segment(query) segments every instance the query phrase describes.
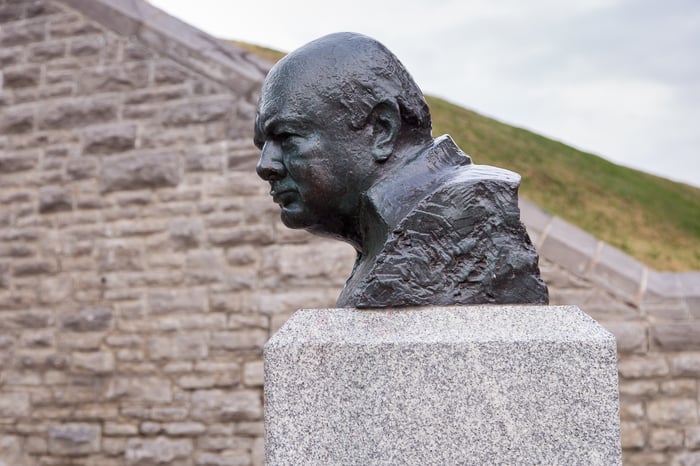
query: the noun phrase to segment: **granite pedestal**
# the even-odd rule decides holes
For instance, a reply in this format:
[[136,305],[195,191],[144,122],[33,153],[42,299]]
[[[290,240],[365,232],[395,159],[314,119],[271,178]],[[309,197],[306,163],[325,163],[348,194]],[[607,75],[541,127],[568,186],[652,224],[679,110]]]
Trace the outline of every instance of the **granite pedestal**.
[[265,346],[265,409],[266,457],[268,465],[403,464],[428,465],[463,464],[561,464],[612,465],[621,463],[615,338],[575,306],[472,306],[389,310],[319,309],[298,311]]

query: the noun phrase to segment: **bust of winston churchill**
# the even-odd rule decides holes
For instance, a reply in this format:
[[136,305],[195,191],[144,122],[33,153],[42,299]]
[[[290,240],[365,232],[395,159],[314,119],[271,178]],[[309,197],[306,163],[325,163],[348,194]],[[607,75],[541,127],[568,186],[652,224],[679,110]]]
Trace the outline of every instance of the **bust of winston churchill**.
[[338,299],[337,306],[358,308],[467,304],[547,304],[549,295],[538,271],[538,256],[520,220],[517,198],[520,176],[508,170],[475,164],[447,135],[433,139],[430,111],[421,91],[400,61],[378,41],[356,33],[336,33],[317,39],[287,55],[272,68],[262,86],[255,126],[255,143],[262,152],[256,169],[259,176],[270,183],[272,199],[280,206],[283,224],[350,243],[357,253],[354,269]]

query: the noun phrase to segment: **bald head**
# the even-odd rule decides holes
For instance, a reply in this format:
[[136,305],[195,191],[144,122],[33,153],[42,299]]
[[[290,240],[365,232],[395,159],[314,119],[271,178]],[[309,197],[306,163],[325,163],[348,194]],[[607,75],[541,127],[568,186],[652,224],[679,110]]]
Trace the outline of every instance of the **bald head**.
[[261,93],[255,127],[255,144],[262,150],[256,172],[270,184],[273,200],[280,205],[282,221],[289,227],[306,229],[311,232],[346,240],[360,250],[365,232],[360,221],[364,194],[377,182],[399,165],[405,155],[416,154],[432,142],[430,114],[422,93],[398,59],[380,43],[368,37],[351,33],[339,33],[320,38],[291,53],[275,65],[266,78]]
[[300,94],[313,95],[328,104],[342,107],[346,112],[342,116],[354,129],[363,126],[374,108],[381,103],[388,103],[397,108],[401,124],[399,138],[419,139],[423,142],[431,139],[431,119],[429,109],[421,91],[398,58],[379,42],[369,37],[355,33],[344,32],[327,35],[311,42],[289,54],[274,66],[266,78],[263,88],[263,97],[278,94],[273,90],[281,85],[296,87]]

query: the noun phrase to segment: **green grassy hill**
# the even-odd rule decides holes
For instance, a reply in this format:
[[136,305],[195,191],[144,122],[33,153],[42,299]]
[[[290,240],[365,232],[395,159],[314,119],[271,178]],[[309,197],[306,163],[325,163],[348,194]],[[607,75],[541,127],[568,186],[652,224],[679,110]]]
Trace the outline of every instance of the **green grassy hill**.
[[[521,195],[548,211],[563,218],[656,269],[667,271],[700,270],[700,189],[618,165],[592,154],[586,153],[523,129],[511,126],[434,97],[427,96],[433,119],[433,135],[450,134],[461,148],[471,156],[476,163],[498,166],[518,172],[522,175]],[[234,43],[271,61],[279,60],[285,54],[274,50],[239,42]]]

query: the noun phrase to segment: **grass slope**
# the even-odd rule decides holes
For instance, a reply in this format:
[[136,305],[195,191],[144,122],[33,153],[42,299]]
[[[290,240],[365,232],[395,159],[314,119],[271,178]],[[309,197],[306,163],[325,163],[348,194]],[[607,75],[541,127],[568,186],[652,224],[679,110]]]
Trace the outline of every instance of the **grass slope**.
[[700,270],[700,189],[618,165],[601,158],[531,132],[505,124],[437,98],[427,97],[433,117],[434,134],[450,133],[460,147],[472,156],[476,163],[500,166],[522,174],[521,195],[547,210],[565,219],[658,270]]
[[[668,271],[700,270],[700,189],[618,165],[596,156],[520,128],[510,126],[435,97],[426,96],[433,116],[433,135],[450,134],[461,148],[470,155],[476,163],[499,166],[522,174],[521,194],[546,210],[561,217],[656,269]],[[235,44],[272,61],[278,61],[285,53],[237,41]]]

